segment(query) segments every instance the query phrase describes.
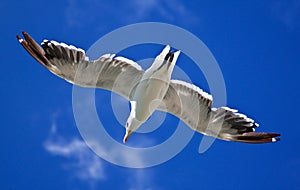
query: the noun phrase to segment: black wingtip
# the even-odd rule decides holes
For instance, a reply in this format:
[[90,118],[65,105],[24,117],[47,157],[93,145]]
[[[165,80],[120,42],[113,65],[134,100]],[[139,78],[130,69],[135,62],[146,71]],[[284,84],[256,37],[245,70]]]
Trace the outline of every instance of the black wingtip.
[[27,32],[23,31],[22,33],[24,37],[24,40],[20,35],[16,35],[16,37],[25,50],[35,59],[44,66],[46,66],[47,68],[48,62],[48,61],[46,57],[44,56],[45,54],[44,50],[39,45]]
[[23,38],[19,35],[16,35],[16,37],[19,42],[19,43],[23,45],[24,41],[25,42]]
[[267,143],[276,142],[281,140],[281,138],[277,136],[281,136],[280,135],[279,133],[275,133],[257,132],[247,132],[240,135],[235,135],[231,137],[231,140],[234,141],[246,143],[255,144]]
[[23,36],[26,37],[24,36],[29,36],[27,32],[26,31],[22,31]]
[[27,40],[28,41],[30,37],[28,33],[24,31],[22,31],[22,33],[26,41]]
[[272,139],[275,140],[272,142],[276,142],[281,140],[281,138],[276,138]]
[[16,35],[16,37],[19,41],[20,40],[22,39],[20,35]]

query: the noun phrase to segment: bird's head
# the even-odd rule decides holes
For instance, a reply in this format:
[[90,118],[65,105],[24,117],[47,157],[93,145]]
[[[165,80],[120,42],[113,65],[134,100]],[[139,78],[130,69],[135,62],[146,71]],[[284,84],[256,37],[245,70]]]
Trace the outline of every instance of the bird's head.
[[136,103],[135,101],[131,101],[131,111],[126,123],[126,131],[125,135],[123,139],[123,142],[126,143],[129,137],[132,133],[138,129],[143,122],[142,122],[137,119],[136,118],[136,112],[135,114],[136,108],[135,110]]
[[125,135],[123,139],[123,143],[126,143],[131,134],[139,128],[142,123],[143,122],[141,122],[135,118],[134,118],[130,116],[129,117],[126,123],[126,131]]

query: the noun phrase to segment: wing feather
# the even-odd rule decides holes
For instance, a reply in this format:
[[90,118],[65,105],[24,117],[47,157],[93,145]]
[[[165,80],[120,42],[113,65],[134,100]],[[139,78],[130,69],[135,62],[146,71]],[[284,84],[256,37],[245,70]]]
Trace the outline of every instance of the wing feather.
[[235,110],[227,107],[211,108],[212,101],[212,97],[199,88],[192,84],[185,82],[172,79],[166,95],[163,100],[162,104],[159,106],[159,110],[168,112],[178,117],[194,130],[198,132],[224,140],[251,143],[264,143],[277,141],[281,139],[276,137],[281,135],[278,133],[254,132],[258,124],[243,114],[239,113]]
[[106,54],[102,56],[97,60],[90,61],[88,57],[85,55],[85,51],[79,48],[54,41],[44,40],[40,46],[36,42],[28,33],[24,32],[23,33],[25,39],[23,39],[18,35],[17,37],[20,42],[27,52],[50,71],[56,75],[66,80],[71,83],[81,86],[86,87],[101,88],[113,91],[130,100],[136,86],[140,80],[144,72],[137,63],[128,59],[121,57],[114,58],[115,54]]

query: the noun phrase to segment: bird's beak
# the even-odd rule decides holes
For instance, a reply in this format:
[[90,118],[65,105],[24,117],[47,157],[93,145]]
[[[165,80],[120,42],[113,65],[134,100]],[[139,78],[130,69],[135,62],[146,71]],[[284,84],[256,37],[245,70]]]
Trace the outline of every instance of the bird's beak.
[[133,132],[130,130],[126,130],[126,133],[123,139],[123,143],[126,143],[129,137]]

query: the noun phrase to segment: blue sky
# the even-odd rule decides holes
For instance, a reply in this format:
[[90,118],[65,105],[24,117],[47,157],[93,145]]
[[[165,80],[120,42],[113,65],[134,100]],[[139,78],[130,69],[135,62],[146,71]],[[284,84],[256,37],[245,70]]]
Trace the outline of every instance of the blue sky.
[[[9,1],[5,0],[0,2],[1,34],[2,50],[0,61],[3,73],[0,75],[2,107],[1,111],[0,168],[0,189],[106,189],[110,188],[119,189],[204,189],[299,189],[300,153],[298,136],[300,129],[297,119],[299,114],[299,82],[300,60],[299,56],[300,44],[300,2],[296,0],[252,1],[205,1],[189,2],[165,0],[129,1],[118,2],[114,1],[79,0],[57,1]],[[228,106],[238,109],[260,123],[259,131],[273,131],[282,133],[282,141],[273,144],[253,145],[216,140],[210,149],[202,154],[198,154],[198,147],[203,135],[195,134],[185,149],[172,159],[160,165],[144,169],[131,169],[114,165],[98,157],[86,145],[77,129],[72,110],[72,85],[54,76],[29,56],[17,42],[14,36],[24,30],[28,32],[39,42],[46,38],[63,42],[87,49],[102,36],[113,30],[125,25],[146,21],[165,22],[181,27],[191,32],[204,42],[214,55],[222,71],[226,85]],[[112,115],[111,110],[100,103],[111,99],[107,91],[98,90],[96,94],[98,112],[102,114],[105,121],[104,125],[114,138],[122,138],[124,130]],[[170,115],[159,133],[132,136],[130,141],[153,138],[155,142],[167,138],[174,129],[170,129],[178,120]],[[204,77],[193,71],[183,57],[178,60],[178,65],[184,67],[195,84],[208,91],[208,87]],[[122,55],[127,56],[134,60],[144,56],[124,51]],[[154,50],[148,50],[155,56],[159,51],[158,47]]]

